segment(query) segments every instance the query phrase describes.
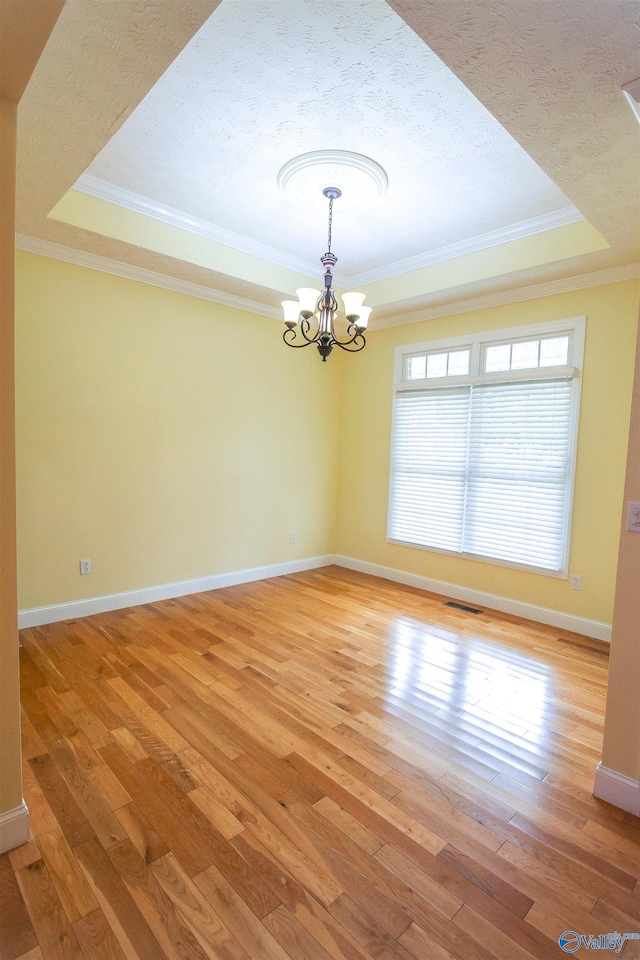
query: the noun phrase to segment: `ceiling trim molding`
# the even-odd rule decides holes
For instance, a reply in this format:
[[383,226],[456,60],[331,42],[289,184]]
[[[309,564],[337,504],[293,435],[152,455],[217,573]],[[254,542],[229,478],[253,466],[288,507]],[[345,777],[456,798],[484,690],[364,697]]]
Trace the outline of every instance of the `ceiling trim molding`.
[[355,286],[364,285],[426,267],[441,262],[481,251],[503,243],[527,237],[559,227],[579,222],[585,219],[575,206],[568,206],[551,212],[506,226],[480,235],[437,248],[428,252],[349,277],[347,282]]
[[55,259],[169,290],[262,316],[277,319],[282,319],[281,310],[264,304],[171,276],[66,246],[43,239],[16,234],[16,249]]
[[[215,225],[208,221],[187,214],[89,174],[83,174],[73,186],[74,190],[180,228],[274,264],[311,276],[317,274],[319,269],[316,265]],[[335,285],[339,287],[357,287],[403,274],[441,262],[477,252],[507,242],[531,236],[555,228],[579,222],[585,219],[575,206],[566,207],[470,238],[440,247],[422,254],[350,276],[334,274]]]
[[89,174],[82,174],[73,186],[74,190],[177,227],[271,263],[311,276],[320,272],[319,267],[301,259],[281,252],[267,245],[227,230],[203,219],[182,212],[176,209],[108,182]]
[[[38,238],[16,234],[17,249],[137,281],[237,309],[278,320],[282,319],[281,310],[267,305],[174,277]],[[555,295],[610,283],[621,282],[640,277],[640,264],[633,263],[603,270],[517,288],[474,298],[457,300],[429,308],[418,309],[382,319],[370,327],[371,332],[383,328],[414,323]]]
[[369,327],[370,332],[389,327],[414,323],[530,300],[633,279],[640,277],[640,264],[632,263],[589,273],[526,286],[464,300],[457,300],[429,308],[419,309],[409,312],[401,312],[397,316],[384,318]]

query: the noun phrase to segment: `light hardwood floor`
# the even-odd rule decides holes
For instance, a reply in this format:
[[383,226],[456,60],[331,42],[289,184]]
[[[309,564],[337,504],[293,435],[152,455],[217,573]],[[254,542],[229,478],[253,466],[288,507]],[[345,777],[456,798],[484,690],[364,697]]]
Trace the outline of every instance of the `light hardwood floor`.
[[[640,932],[640,821],[590,796],[599,757],[607,673],[607,645],[500,614],[472,615],[443,606],[443,598],[334,567],[22,631],[24,789],[31,816],[32,842],[0,858],[0,958],[39,960],[248,960],[547,960],[567,956],[557,944],[562,931],[592,934]],[[628,942],[621,956],[640,957],[640,941]],[[614,956],[581,948],[577,956]]]

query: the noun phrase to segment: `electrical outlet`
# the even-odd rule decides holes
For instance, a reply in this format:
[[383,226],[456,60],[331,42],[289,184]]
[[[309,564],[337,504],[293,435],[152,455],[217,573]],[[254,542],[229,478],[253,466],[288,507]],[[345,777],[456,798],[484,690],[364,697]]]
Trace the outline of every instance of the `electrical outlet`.
[[627,527],[627,531],[632,532],[640,532],[640,504],[639,500],[634,502],[629,502],[628,507]]
[[91,573],[91,562],[89,559],[79,560],[80,575],[87,575]]
[[291,532],[290,535],[290,543],[296,543],[297,539],[297,536],[295,532]]
[[581,590],[582,584],[582,579],[580,575],[572,575],[571,580],[571,589],[576,590]]

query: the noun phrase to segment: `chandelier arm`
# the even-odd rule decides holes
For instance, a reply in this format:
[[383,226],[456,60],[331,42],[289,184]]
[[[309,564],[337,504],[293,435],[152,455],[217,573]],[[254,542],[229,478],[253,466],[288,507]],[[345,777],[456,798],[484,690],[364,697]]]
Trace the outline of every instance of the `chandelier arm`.
[[[358,352],[364,348],[366,344],[366,338],[361,334],[356,333],[349,341],[342,342],[334,338],[333,344],[348,352]],[[360,339],[362,343],[356,346],[356,345]]]
[[303,318],[300,323],[300,333],[308,343],[313,343],[317,341],[319,333],[319,328],[313,336],[308,336],[311,327],[309,319]]
[[[293,342],[296,336],[296,332],[292,330],[288,330],[284,332],[283,337],[284,342],[289,346],[298,349],[306,347],[314,343],[310,339],[302,343],[297,343]],[[293,339],[287,339],[287,335],[293,333]]]
[[[297,339],[298,330],[294,328],[289,328],[283,332],[283,341],[289,346],[296,348],[302,348],[317,342],[318,336],[318,332],[312,337],[307,336],[307,332],[309,329],[309,325],[308,321],[302,321],[300,325],[300,332],[305,341],[302,343],[293,342]],[[304,326],[306,323],[306,332]]]
[[334,334],[333,339],[336,344],[341,345],[347,345],[353,343],[360,338],[364,340],[362,328],[359,332],[356,324],[350,323],[347,328],[347,335],[349,339],[341,341]]

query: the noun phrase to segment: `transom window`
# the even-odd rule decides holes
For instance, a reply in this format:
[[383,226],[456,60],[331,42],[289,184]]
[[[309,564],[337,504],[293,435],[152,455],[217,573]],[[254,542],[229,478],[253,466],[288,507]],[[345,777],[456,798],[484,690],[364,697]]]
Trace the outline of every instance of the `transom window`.
[[560,366],[564,366],[568,363],[569,334],[558,337],[512,342],[485,346],[483,372],[498,372],[512,370],[522,370]]
[[567,577],[570,525],[585,318],[397,348],[388,522],[388,538],[400,543]]
[[406,380],[416,380],[468,375],[469,371],[470,348],[446,352],[435,352],[409,357],[406,361]]

